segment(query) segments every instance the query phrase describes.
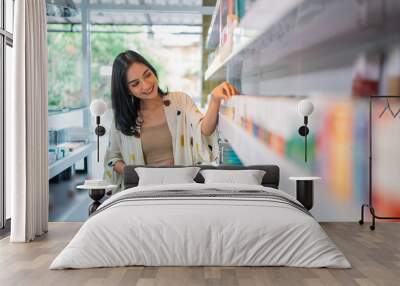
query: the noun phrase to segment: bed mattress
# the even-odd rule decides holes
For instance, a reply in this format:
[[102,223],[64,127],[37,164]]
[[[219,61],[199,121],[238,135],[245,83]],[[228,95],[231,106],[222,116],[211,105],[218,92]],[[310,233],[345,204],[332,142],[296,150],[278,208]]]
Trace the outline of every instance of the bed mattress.
[[121,192],[106,200],[99,208],[84,224],[72,240],[51,264],[50,269],[109,267],[136,265],[153,266],[277,266],[351,268],[350,264],[343,254],[330,239],[315,219],[295,198],[280,190],[256,185],[224,184],[192,184],[163,185],[135,187]]

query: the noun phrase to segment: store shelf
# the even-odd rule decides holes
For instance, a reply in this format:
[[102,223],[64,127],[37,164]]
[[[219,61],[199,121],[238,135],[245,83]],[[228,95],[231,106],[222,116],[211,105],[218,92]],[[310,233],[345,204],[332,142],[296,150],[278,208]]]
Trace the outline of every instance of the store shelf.
[[218,129],[223,138],[227,139],[229,143],[244,165],[265,164],[275,164],[289,174],[302,174],[298,176],[309,176],[311,173],[305,168],[278,155],[271,150],[257,138],[248,133],[241,127],[221,113],[219,115],[219,121]]
[[[226,72],[229,64],[236,62],[242,61],[242,57],[241,59],[240,56],[244,55],[246,48],[250,46],[252,41],[257,37],[255,36],[250,36],[246,37],[242,37],[240,44],[238,44],[230,55],[222,61],[218,59],[214,60],[205,73],[205,80],[213,79],[214,80],[220,80],[226,78]],[[240,77],[240,73],[235,73],[236,78]],[[235,72],[235,69],[232,69],[232,72]]]
[[56,109],[48,110],[48,116],[52,116],[69,113],[72,112],[80,111],[84,111],[89,109],[89,107],[85,106],[80,106],[82,107],[70,108],[66,107],[64,108],[60,108]]
[[[237,29],[241,32],[240,42],[236,42],[232,53],[222,61],[217,58],[206,71],[205,79],[221,79],[225,77],[226,68],[227,64],[250,48],[253,42],[257,40],[263,32],[267,31],[273,23],[278,21],[286,14],[304,0],[294,0],[280,1],[266,5],[260,0],[254,4],[250,10],[245,16],[239,25],[240,29]],[[209,31],[208,38],[218,38],[219,24],[212,21]],[[219,13],[219,9],[216,8],[215,14]],[[216,48],[218,43],[212,47]]]
[[208,68],[205,73],[205,80],[211,80],[209,79],[218,80],[225,79],[226,75],[226,61],[222,62],[221,62],[218,60],[214,60],[210,66]]
[[[223,60],[216,59],[205,73],[205,80],[225,78],[227,69],[231,77],[238,78],[264,75],[289,74],[311,71],[321,69],[327,66],[331,67],[348,64],[358,53],[377,50],[400,42],[400,34],[398,30],[400,23],[400,6],[399,1],[393,0],[382,1],[370,0],[360,2],[340,0],[322,1],[302,0],[282,1],[276,2],[275,6],[266,5],[260,0],[254,4],[244,17],[240,25],[242,35],[235,44],[232,53]],[[258,53],[269,56],[263,56],[248,70],[242,70],[241,62]],[[237,68],[241,72],[234,72]]]
[[219,28],[220,30],[219,16],[220,10],[221,0],[217,0],[214,11],[209,28],[206,41],[206,47],[209,49],[214,49],[218,46],[219,42]]
[[63,171],[82,159],[89,155],[95,150],[96,150],[96,143],[93,142],[78,148],[70,153],[64,158],[58,160],[49,166],[49,179],[50,179]]
[[270,161],[270,157],[266,155],[266,146],[261,142],[252,136],[251,136],[242,128],[234,122],[223,115],[219,113],[219,130],[223,137],[223,138],[227,139],[230,144],[244,165],[261,164]]

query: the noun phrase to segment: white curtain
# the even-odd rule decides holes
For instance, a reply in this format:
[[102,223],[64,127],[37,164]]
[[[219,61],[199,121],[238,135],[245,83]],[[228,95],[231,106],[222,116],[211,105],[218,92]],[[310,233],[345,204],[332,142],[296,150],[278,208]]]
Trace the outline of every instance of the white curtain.
[[48,167],[47,98],[47,32],[45,0],[19,0],[15,2],[14,29],[14,43],[13,52],[14,60],[13,89],[14,93],[10,100],[10,108],[7,112],[7,118],[10,122],[7,132],[8,142],[6,158],[9,182],[7,186],[11,188],[11,231],[10,242],[26,242],[30,241],[46,232],[48,228]]

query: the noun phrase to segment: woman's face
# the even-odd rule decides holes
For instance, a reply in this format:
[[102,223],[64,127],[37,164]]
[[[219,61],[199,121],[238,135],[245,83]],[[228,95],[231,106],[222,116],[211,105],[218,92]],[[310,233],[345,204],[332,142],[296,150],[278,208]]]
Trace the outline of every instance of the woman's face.
[[158,95],[158,81],[155,75],[150,68],[143,64],[139,63],[134,63],[128,68],[127,75],[127,79],[128,87],[130,91],[134,96],[144,100],[149,99],[155,99]]

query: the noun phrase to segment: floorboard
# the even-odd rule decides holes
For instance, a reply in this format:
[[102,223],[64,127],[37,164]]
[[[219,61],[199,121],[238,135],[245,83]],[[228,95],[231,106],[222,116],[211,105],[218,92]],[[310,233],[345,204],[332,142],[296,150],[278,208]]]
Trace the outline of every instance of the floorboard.
[[223,285],[231,286],[300,285],[310,286],[319,285],[340,285],[383,286],[400,285],[398,274],[400,270],[400,224],[391,222],[378,223],[376,231],[370,231],[367,225],[360,226],[356,223],[320,223],[323,228],[342,251],[352,264],[353,269],[315,269],[280,267],[132,267],[107,268],[78,270],[56,270],[50,271],[48,267],[57,254],[64,248],[81,226],[81,222],[54,222],[49,224],[49,233],[31,243],[26,244],[10,243],[8,238],[0,239],[0,286],[11,285],[113,285],[160,286],[200,285],[198,286]]

